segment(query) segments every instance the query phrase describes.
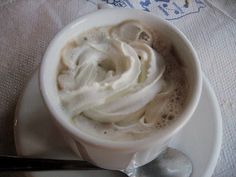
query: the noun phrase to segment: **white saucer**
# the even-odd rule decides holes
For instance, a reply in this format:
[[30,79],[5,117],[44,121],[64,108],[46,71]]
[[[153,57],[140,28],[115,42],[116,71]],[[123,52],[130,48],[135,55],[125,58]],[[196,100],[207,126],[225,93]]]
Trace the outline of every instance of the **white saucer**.
[[[78,158],[63,142],[63,138],[54,126],[49,118],[50,115],[43,103],[39,92],[38,77],[38,70],[28,83],[19,101],[15,116],[15,138],[17,151],[19,155],[39,157],[74,159]],[[192,159],[193,165],[193,172],[192,177],[210,177],[213,173],[220,151],[222,136],[222,121],[219,107],[215,95],[206,78],[204,76],[203,83],[203,88],[200,102],[192,118],[189,122],[173,141],[172,141],[170,146],[174,147],[184,152]],[[30,173],[31,176],[36,177],[56,176],[59,177],[83,177],[88,177],[92,176],[97,177],[104,177],[108,176],[117,177],[121,175],[106,171],[53,171],[51,172],[36,172]]]

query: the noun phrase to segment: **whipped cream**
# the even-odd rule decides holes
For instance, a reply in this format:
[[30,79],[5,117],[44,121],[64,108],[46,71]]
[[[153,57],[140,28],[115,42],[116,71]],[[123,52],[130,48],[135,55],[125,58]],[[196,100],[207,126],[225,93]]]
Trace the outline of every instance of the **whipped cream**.
[[97,28],[89,31],[81,35],[75,40],[67,44],[63,49],[61,53],[61,62],[58,75],[58,91],[61,102],[64,109],[72,119],[74,124],[79,128],[95,136],[101,136],[110,139],[130,139],[130,135],[138,134],[138,137],[142,137],[146,134],[161,126],[161,115],[163,118],[163,110],[167,103],[170,93],[174,88],[173,84],[165,79],[164,75],[166,68],[166,64],[163,57],[156,50],[151,47],[154,41],[152,33],[137,21],[126,21],[122,23],[114,26]]

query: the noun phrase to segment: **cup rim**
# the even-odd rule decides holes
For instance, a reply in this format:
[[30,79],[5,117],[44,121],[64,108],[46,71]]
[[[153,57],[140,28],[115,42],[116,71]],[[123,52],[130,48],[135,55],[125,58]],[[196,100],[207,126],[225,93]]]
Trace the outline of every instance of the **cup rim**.
[[[77,19],[72,22],[66,26],[60,31],[57,34],[50,43],[45,53],[40,66],[39,73],[39,81],[40,91],[44,102],[50,113],[52,114],[53,120],[55,120],[58,125],[75,139],[81,140],[86,143],[105,148],[125,150],[132,148],[134,151],[141,148],[141,146],[145,147],[155,143],[155,141],[152,141],[158,138],[158,142],[164,142],[169,139],[181,129],[188,121],[191,117],[195,110],[198,104],[200,98],[202,86],[202,78],[199,60],[196,52],[189,40],[185,36],[178,28],[171,24],[167,21],[159,17],[146,12],[134,9],[122,9],[115,8],[113,9],[102,9],[92,13],[88,14]],[[196,69],[196,87],[193,88],[193,95],[189,101],[188,108],[184,110],[182,116],[178,117],[178,121],[175,121],[161,130],[160,132],[151,134],[150,136],[141,139],[129,141],[118,141],[108,140],[100,138],[100,139],[93,136],[89,135],[77,128],[73,125],[67,120],[58,113],[53,104],[50,100],[49,96],[46,92],[47,88],[47,85],[44,81],[44,72],[47,59],[48,61],[48,56],[59,37],[68,31],[72,27],[77,24],[85,20],[87,20],[92,16],[103,13],[105,12],[112,13],[125,13],[130,12],[140,14],[146,14],[147,18],[151,17],[158,21],[164,23],[168,28],[172,28],[175,32],[181,38],[191,51],[193,57],[193,61]]]

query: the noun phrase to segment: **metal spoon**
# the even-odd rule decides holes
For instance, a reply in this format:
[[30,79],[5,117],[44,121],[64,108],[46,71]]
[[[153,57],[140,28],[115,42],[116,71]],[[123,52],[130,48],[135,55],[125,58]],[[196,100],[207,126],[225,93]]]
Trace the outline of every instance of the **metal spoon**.
[[[175,149],[171,148],[167,148],[165,152],[164,152],[157,158],[151,162],[143,166],[133,169],[119,171],[129,177],[186,177],[190,177],[192,170],[192,164],[190,158],[181,152]],[[95,166],[85,161],[71,160],[42,159],[30,158],[21,157],[17,156],[0,156],[0,171],[34,171],[57,170],[106,170]]]

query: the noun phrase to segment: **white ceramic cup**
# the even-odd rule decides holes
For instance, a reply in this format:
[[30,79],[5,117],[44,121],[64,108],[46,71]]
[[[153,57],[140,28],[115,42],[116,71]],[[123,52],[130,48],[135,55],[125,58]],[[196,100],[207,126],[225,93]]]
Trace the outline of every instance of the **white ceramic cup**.
[[[200,66],[196,52],[185,36],[175,27],[164,20],[145,12],[132,9],[106,9],[81,17],[68,25],[60,32],[56,36],[51,42],[44,56],[40,69],[40,89],[46,105],[51,113],[56,124],[74,145],[74,149],[80,152],[82,158],[100,167],[108,169],[125,169],[131,167],[135,167],[143,165],[149,162],[155,158],[165,149],[169,142],[188,121],[191,117],[196,108],[200,97],[202,85],[202,80]],[[124,142],[109,141],[104,139],[99,139],[90,135],[89,135],[77,128],[70,122],[68,117],[61,107],[57,89],[57,73],[61,50],[69,40],[91,28],[110,25],[114,25],[128,19],[140,20],[144,24],[151,28],[155,28],[170,39],[174,47],[180,58],[186,67],[189,79],[190,91],[188,102],[183,112],[175,121],[165,128],[157,133],[140,140]]]

